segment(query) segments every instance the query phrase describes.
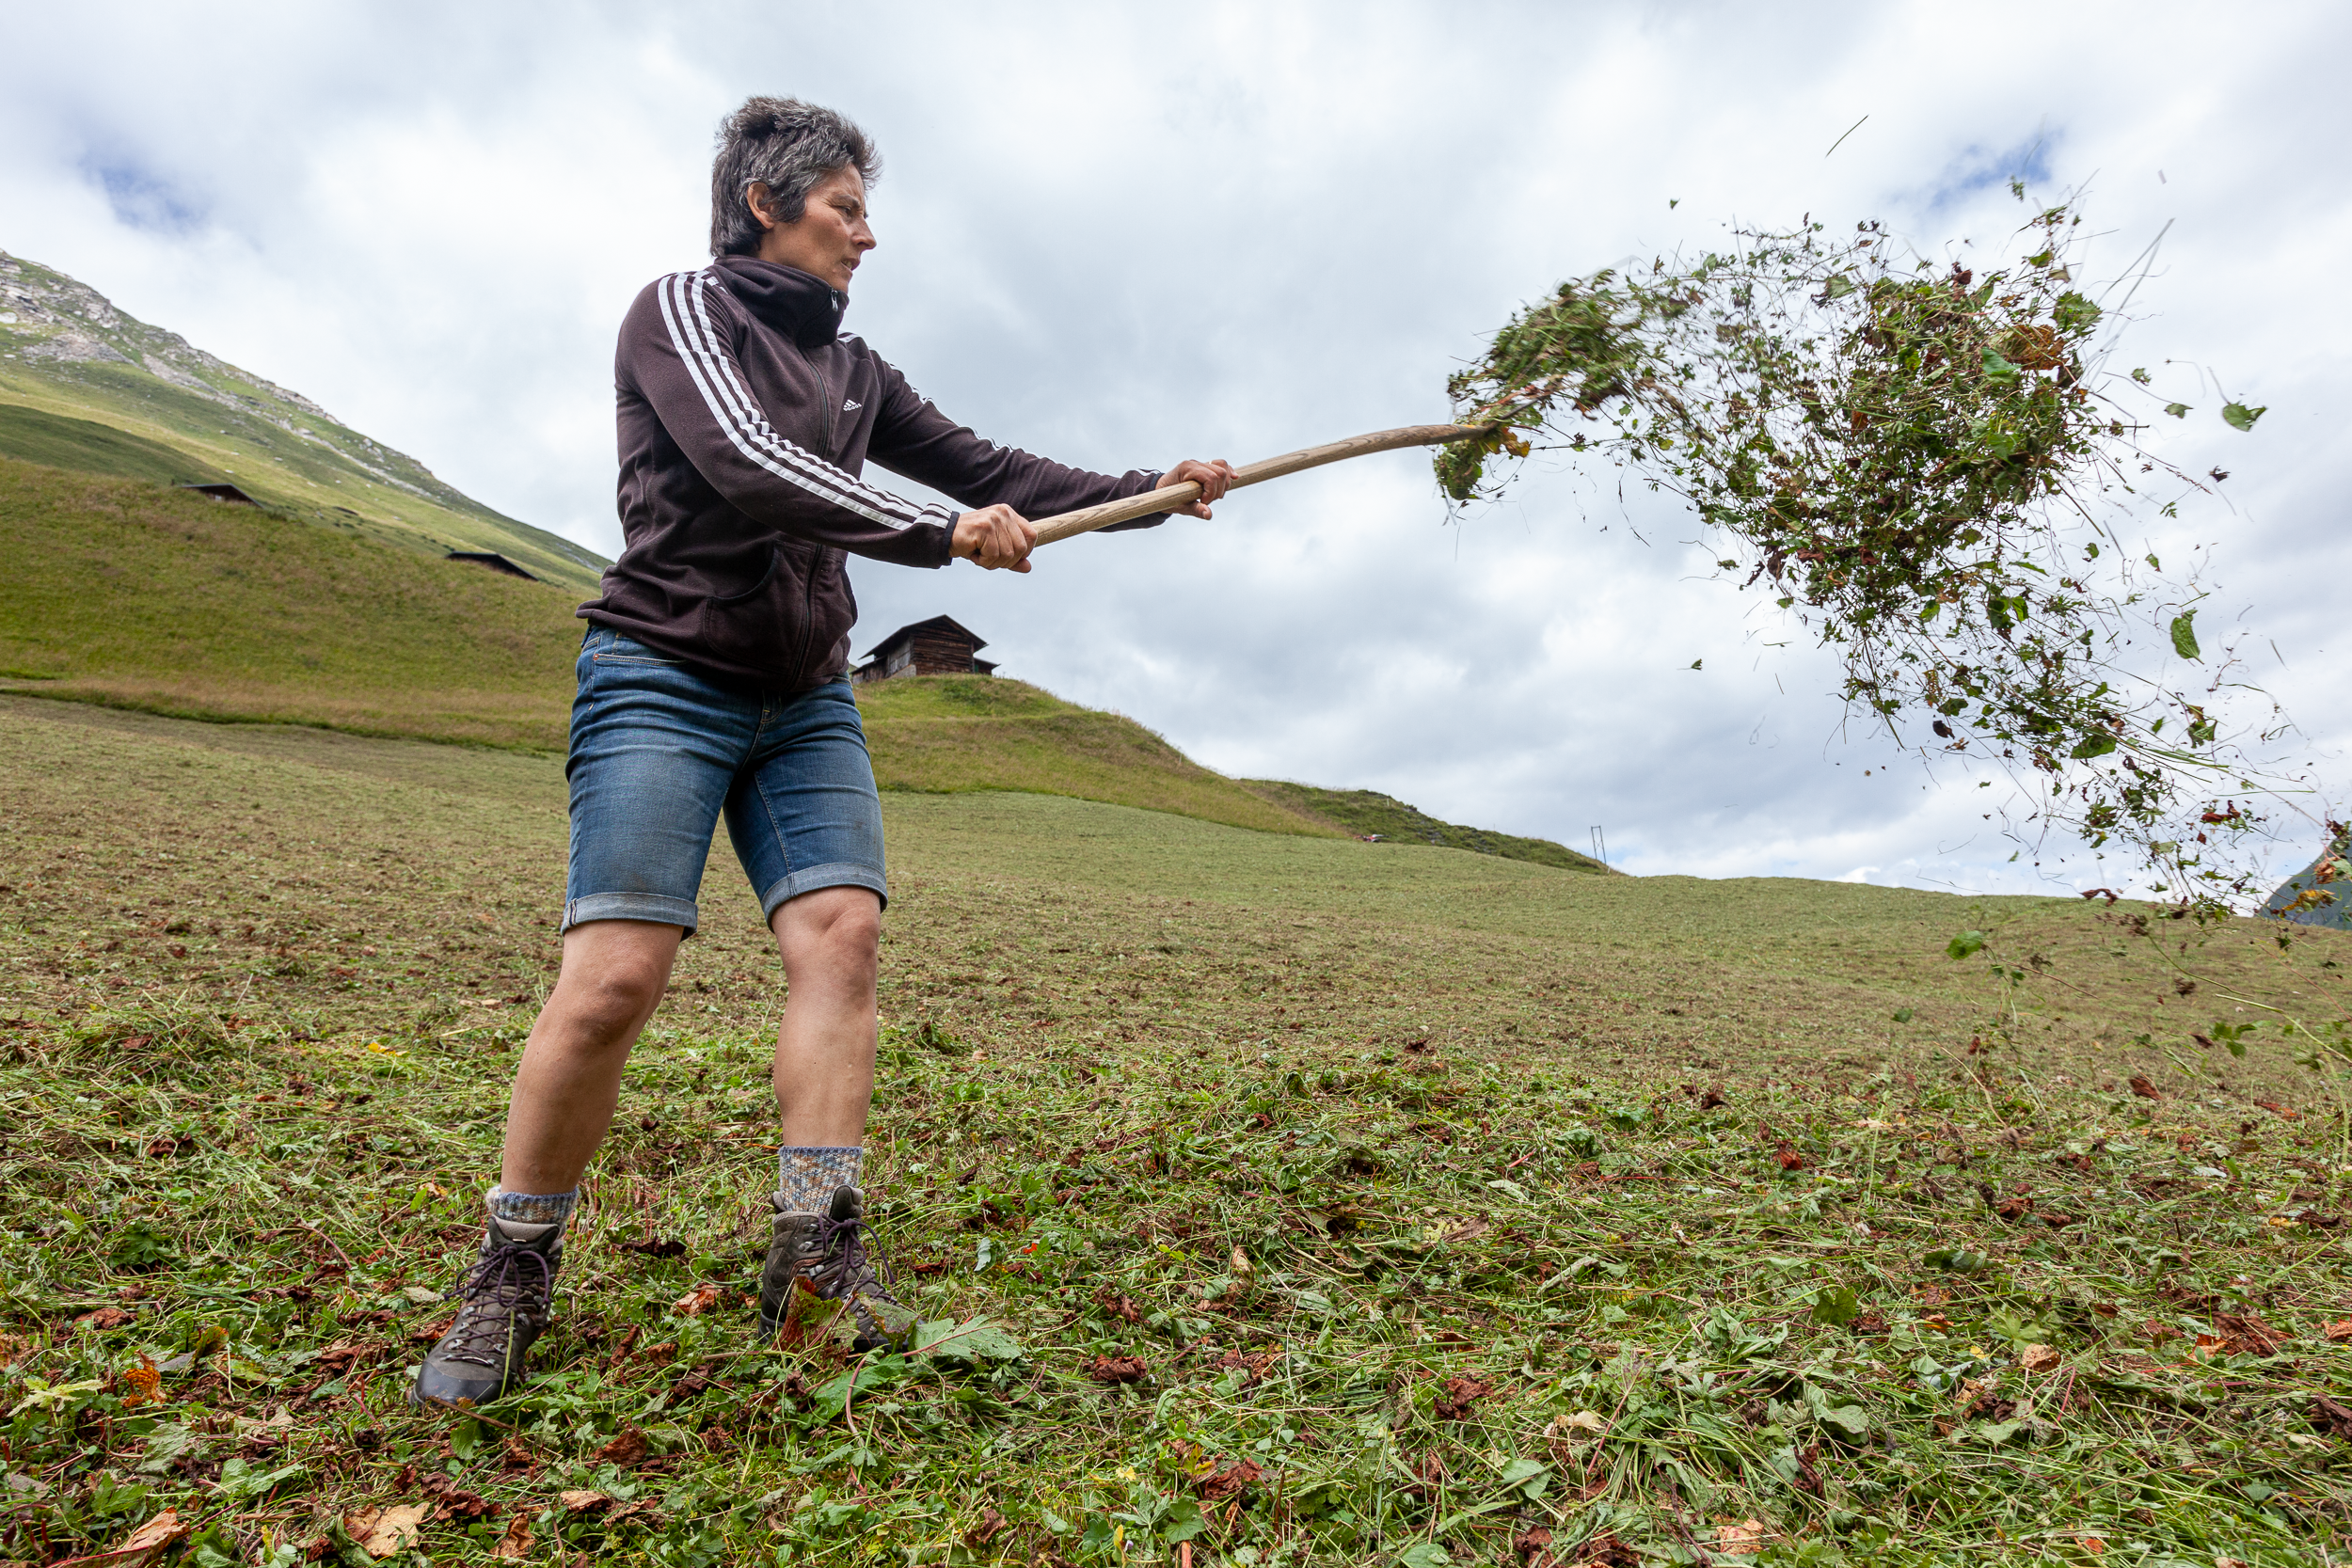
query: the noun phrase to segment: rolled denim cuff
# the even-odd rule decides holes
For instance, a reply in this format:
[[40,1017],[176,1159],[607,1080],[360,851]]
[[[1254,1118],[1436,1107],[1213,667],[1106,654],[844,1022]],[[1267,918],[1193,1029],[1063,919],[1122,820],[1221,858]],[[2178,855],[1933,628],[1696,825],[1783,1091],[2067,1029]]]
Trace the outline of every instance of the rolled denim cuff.
[[593,894],[566,900],[561,929],[564,931],[585,923],[608,920],[630,920],[683,927],[686,936],[692,936],[698,926],[698,910],[695,902],[659,895],[637,893]]
[[886,909],[888,900],[886,878],[870,865],[843,862],[809,867],[779,879],[761,893],[763,921],[771,919],[776,909],[790,899],[813,891],[834,886],[859,886],[875,892]]

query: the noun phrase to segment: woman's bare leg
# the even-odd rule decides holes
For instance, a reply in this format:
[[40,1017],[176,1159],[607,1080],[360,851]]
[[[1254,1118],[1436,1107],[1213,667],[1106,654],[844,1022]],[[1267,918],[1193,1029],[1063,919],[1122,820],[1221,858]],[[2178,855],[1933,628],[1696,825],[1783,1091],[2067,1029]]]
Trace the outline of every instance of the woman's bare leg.
[[559,1194],[572,1191],[610,1129],[628,1053],[663,994],[684,930],[675,925],[609,919],[575,926],[565,933],[559,980],[533,1026],[514,1083],[500,1181],[505,1191],[521,1194]]
[[785,964],[788,991],[772,1069],[783,1145],[808,1148],[856,1148],[864,1142],[875,1075],[880,899],[866,887],[822,888],[780,905],[771,922]]

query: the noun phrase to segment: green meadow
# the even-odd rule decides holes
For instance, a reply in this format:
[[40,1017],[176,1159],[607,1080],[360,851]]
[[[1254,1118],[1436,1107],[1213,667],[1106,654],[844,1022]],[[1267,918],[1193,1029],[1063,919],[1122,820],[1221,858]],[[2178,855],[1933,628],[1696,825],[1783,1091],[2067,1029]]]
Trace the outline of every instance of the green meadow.
[[141,483],[0,460],[0,687],[160,713],[324,725],[358,733],[560,749],[567,705],[557,691],[578,644],[577,590],[520,579],[370,538],[355,525],[309,520]]
[[[2352,1402],[2344,1121],[2329,1090],[2264,1030],[2342,1012],[2342,937],[2153,922],[2133,906],[1961,897],[1836,884],[1608,877],[1441,847],[1258,832],[1164,811],[1016,791],[886,794],[895,892],[884,942],[884,1063],[869,1178],[895,1275],[926,1326],[900,1351],[853,1356],[829,1338],[759,1344],[751,1302],[771,1177],[766,1054],[783,991],[778,964],[723,845],[704,884],[705,921],[633,1065],[618,1132],[591,1174],[533,1384],[479,1413],[413,1414],[404,1383],[440,1323],[492,1170],[506,1075],[553,970],[564,834],[560,761],[536,753],[167,717],[0,697],[0,1376],[12,1558],[56,1562],[184,1526],[186,1561],[1521,1563],[2328,1562],[2343,1548]],[[2195,1038],[2252,1020],[2244,1058]]]

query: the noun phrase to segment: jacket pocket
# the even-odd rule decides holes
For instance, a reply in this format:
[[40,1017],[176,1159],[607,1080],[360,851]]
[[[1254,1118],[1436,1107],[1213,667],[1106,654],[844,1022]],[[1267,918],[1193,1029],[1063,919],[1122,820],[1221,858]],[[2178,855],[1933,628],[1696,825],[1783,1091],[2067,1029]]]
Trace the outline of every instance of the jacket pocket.
[[773,581],[778,572],[782,557],[781,547],[771,545],[769,549],[766,566],[750,587],[732,594],[714,594],[707,602],[707,606],[723,608],[748,602],[766,591]]
[[800,604],[803,578],[781,546],[771,546],[764,570],[744,588],[725,594],[713,593],[700,607],[695,641],[714,666],[780,684],[788,679],[797,657],[803,620]]

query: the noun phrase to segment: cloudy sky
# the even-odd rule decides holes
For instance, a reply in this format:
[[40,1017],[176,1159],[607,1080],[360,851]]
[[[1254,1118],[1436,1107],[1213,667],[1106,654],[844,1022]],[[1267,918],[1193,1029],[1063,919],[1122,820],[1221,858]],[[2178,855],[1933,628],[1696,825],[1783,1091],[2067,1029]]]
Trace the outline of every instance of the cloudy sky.
[[[2352,317],[2335,288],[2352,232],[2351,99],[2340,82],[2352,15],[2327,5],[1809,5],[565,6],[10,6],[0,132],[0,246],[77,275],[136,314],[307,395],[494,506],[612,555],[611,351],[619,314],[648,278],[704,260],[712,127],[747,92],[794,92],[851,113],[888,159],[850,323],[949,412],[1004,442],[1108,470],[1197,455],[1248,460],[1361,431],[1445,418],[1444,377],[1522,302],[1571,273],[1720,238],[1724,223],[1879,217],[1931,252],[2000,257],[2018,213],[2004,182],[2025,172],[2046,196],[2089,187],[2099,280],[2165,234],[2130,347],[2204,413],[2171,434],[2169,456],[2233,476],[2153,546],[2210,545],[2222,594],[2200,626],[2240,617],[2329,781],[2342,784],[2351,682],[2335,672],[2352,477]],[[1714,554],[1676,510],[1560,465],[1529,475],[1506,503],[1451,524],[1420,455],[1398,452],[1236,495],[1213,521],[1053,546],[1031,576],[857,567],[866,638],[944,610],[988,637],[1008,673],[1138,719],[1220,770],[1388,790],[1446,817],[1585,845],[1595,824],[1632,872],[1828,877],[1994,892],[2115,879],[2094,864],[2015,862],[1971,776],[1928,773],[1841,717],[1831,662],[1735,590],[1702,576]],[[2269,415],[2250,436],[2221,427],[2199,365]]]

